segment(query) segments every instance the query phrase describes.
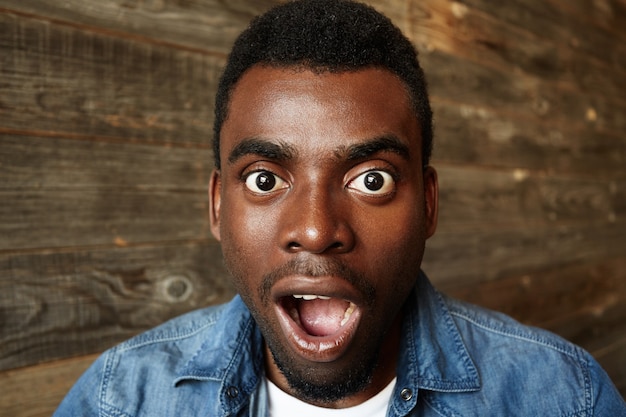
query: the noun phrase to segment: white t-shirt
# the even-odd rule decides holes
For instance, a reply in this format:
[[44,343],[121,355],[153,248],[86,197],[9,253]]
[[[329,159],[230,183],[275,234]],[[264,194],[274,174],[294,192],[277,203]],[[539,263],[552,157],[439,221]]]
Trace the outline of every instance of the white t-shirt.
[[365,402],[352,407],[340,409],[334,409],[319,407],[309,404],[287,394],[266,378],[266,382],[268,387],[268,395],[269,413],[270,417],[379,417],[385,417],[387,410],[396,382],[395,378],[379,393]]

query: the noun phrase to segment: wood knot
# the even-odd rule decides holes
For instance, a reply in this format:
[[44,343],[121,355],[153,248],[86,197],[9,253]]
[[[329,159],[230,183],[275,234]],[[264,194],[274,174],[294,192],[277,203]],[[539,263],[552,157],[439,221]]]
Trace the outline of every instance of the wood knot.
[[191,295],[193,291],[193,283],[187,276],[180,274],[166,276],[162,282],[161,291],[165,299],[169,302],[174,303],[178,303],[186,301]]

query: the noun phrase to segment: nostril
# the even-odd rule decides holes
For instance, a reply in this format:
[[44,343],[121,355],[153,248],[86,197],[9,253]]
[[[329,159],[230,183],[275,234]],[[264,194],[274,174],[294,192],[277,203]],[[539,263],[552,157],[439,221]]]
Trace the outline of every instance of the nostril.
[[[334,243],[323,249],[326,251],[341,250],[344,246],[344,244],[340,242],[334,242]],[[289,250],[298,250],[303,248],[303,244],[302,246],[299,242],[292,241],[287,244],[288,251]]]
[[335,249],[339,249],[343,248],[344,245],[340,242],[336,242],[331,245],[330,245],[328,249],[331,250]]
[[299,249],[301,246],[300,244],[294,241],[292,241],[287,244],[287,248],[291,250]]

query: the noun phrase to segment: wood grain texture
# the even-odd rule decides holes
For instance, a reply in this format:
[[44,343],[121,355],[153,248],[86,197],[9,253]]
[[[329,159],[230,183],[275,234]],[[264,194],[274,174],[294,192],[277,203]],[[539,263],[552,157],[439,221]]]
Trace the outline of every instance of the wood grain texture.
[[208,146],[211,137],[213,104],[209,97],[213,93],[224,58],[205,55],[93,33],[37,19],[0,13],[0,54],[2,61],[0,68],[0,117],[2,130],[55,133],[82,137],[89,136],[121,138],[161,144],[174,143],[196,143]]
[[159,146],[131,143],[4,135],[0,137],[0,197],[12,203],[0,205],[0,251],[74,246],[105,245],[123,245],[140,242],[194,239],[204,239],[210,234],[206,217],[208,201],[207,186],[212,165],[212,152],[206,148]]
[[[586,10],[593,10],[593,13],[572,13],[570,2],[559,0],[541,2],[522,0],[509,1],[506,7],[501,7],[500,3],[494,0],[464,0],[457,3],[480,10],[511,26],[520,28],[542,39],[548,39],[562,45],[571,45],[592,59],[596,59],[621,69],[626,69],[626,45],[623,41],[626,37],[623,30],[623,26],[616,23],[625,19],[623,4],[621,0],[596,2],[584,2]],[[615,22],[608,31],[605,25],[597,23],[606,19],[607,15]]]
[[436,284],[441,285],[456,281],[471,283],[500,279],[511,274],[519,274],[523,271],[536,271],[550,266],[557,267],[572,262],[590,262],[597,261],[607,256],[619,256],[623,254],[623,223],[617,226],[607,225],[600,227],[593,226],[537,228],[530,224],[516,228],[488,229],[478,227],[455,231],[451,228],[447,231],[441,230],[427,242],[423,266]]
[[[593,128],[617,138],[626,130],[626,101],[619,95],[605,97],[589,95],[584,91],[568,88],[562,88],[550,82],[527,77],[522,74],[517,74],[510,70],[501,70],[437,50],[422,56],[422,61],[426,72],[429,76],[429,82],[433,96],[479,108],[485,107],[494,111],[502,112],[510,117],[536,122],[539,117],[548,124],[567,129],[574,128],[583,129],[593,123]],[[586,120],[587,113],[595,115]]]
[[[593,59],[573,46],[531,33],[481,10],[459,2],[428,0],[421,2],[410,2],[409,34],[418,46],[430,84],[435,110],[436,133],[435,152],[436,159],[452,162],[529,168],[549,172],[568,172],[583,175],[623,176],[626,161],[623,140],[626,86],[626,73],[623,68]],[[553,24],[560,25],[558,18]]]
[[126,37],[140,37],[143,41],[168,44],[184,49],[199,50],[223,55],[227,54],[235,38],[247,25],[252,18],[281,1],[275,0],[230,0],[226,2],[217,0],[192,0],[182,1],[160,0],[147,1],[137,0],[110,0],[90,1],[72,0],[60,2],[53,0],[34,0],[25,2],[20,0],[3,0],[0,7],[9,11],[29,14],[49,20],[70,23],[92,31],[121,34]]
[[533,171],[519,170],[501,170],[442,164],[439,170],[440,194],[438,231],[427,243],[424,267],[436,283],[470,282],[491,281],[526,270],[534,271],[576,262],[595,261],[604,258],[623,256],[623,240],[626,235],[624,182],[599,179],[547,176]]
[[611,132],[603,132],[590,127],[580,127],[557,125],[543,120],[540,116],[524,118],[504,114],[495,108],[467,104],[451,100],[435,97],[433,103],[435,118],[435,145],[434,156],[436,164],[465,164],[495,168],[509,168],[518,172],[534,172],[544,175],[570,175],[576,178],[604,179],[609,182],[623,183],[626,176],[626,142]]
[[[549,328],[571,338],[575,338],[573,334],[567,334],[566,323],[572,323],[571,315],[595,317],[598,322],[613,309],[619,310],[624,308],[626,296],[626,260],[620,257],[602,259],[594,262],[574,262],[520,275],[512,274],[497,280],[487,280],[477,286],[460,281],[440,286],[448,293],[461,299],[506,313],[527,324]],[[583,341],[591,351],[600,349],[602,344],[599,340],[588,338]],[[622,338],[624,333],[613,333],[611,337]],[[626,322],[612,324],[624,329]]]
[[[601,178],[548,175],[536,171],[521,169],[503,170],[483,167],[452,165],[440,163],[438,167],[438,176],[440,188],[439,212],[442,222],[439,230],[450,231],[466,228],[473,230],[479,227],[501,230],[502,226],[516,228],[525,225],[534,225],[540,228],[576,225],[600,225],[607,224],[617,227],[626,216],[626,208],[623,202],[626,198],[626,189],[623,182]],[[484,223],[489,218],[489,225]]]
[[64,252],[0,255],[0,315],[2,322],[0,329],[0,369],[4,370],[84,354],[99,352],[133,335],[190,310],[226,301],[234,294],[222,265],[220,247],[213,241],[195,244],[180,244],[94,249],[75,249]]
[[[515,76],[530,76],[540,80],[545,80],[563,87],[581,89],[590,94],[599,96],[614,95],[615,88],[624,88],[624,67],[595,59],[585,52],[577,48],[574,44],[531,32],[525,27],[514,25],[495,16],[498,12],[492,9],[486,12],[476,7],[458,2],[446,2],[438,0],[427,0],[420,2],[411,2],[410,14],[411,34],[418,47],[426,52],[436,49],[487,65],[506,70],[512,70]],[[567,16],[563,13],[553,17],[552,25],[561,27]],[[565,2],[558,2],[561,6],[565,6]]]

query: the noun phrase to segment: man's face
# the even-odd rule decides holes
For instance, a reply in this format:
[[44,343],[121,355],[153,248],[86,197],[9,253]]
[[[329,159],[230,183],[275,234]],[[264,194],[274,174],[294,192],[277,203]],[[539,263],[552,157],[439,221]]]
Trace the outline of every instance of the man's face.
[[266,359],[268,376],[283,389],[310,402],[344,404],[369,389],[379,389],[393,378],[400,334],[400,309],[416,281],[426,240],[435,232],[437,207],[436,172],[422,167],[420,129],[402,82],[389,71],[371,68],[352,72],[316,73],[303,69],[255,66],[243,75],[232,93],[228,116],[221,130],[221,171],[214,172],[210,188],[212,232],[221,241],[226,264],[239,292],[260,327],[271,355]]

